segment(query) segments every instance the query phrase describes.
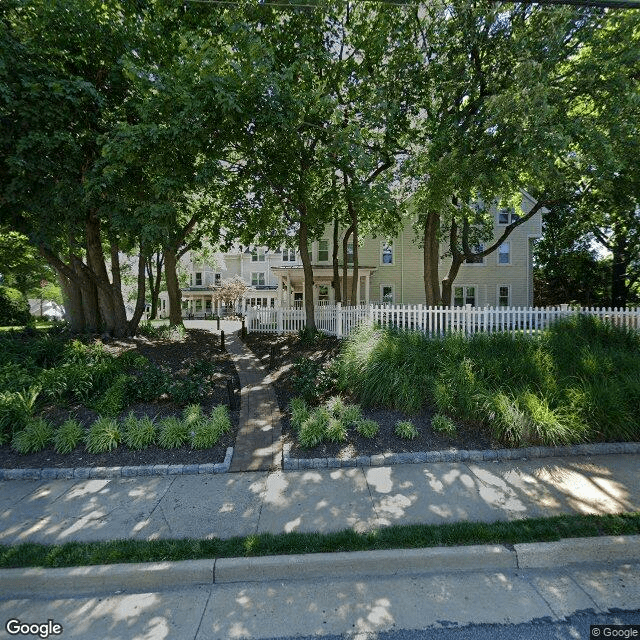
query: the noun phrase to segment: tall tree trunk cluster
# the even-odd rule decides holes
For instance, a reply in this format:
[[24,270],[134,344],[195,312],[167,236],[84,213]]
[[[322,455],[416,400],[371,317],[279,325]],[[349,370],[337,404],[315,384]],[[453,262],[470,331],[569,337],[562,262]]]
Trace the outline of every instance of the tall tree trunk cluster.
[[100,222],[96,216],[90,215],[85,222],[84,247],[85,261],[78,245],[72,241],[66,260],[44,245],[39,246],[41,253],[58,274],[65,302],[65,307],[72,331],[80,333],[101,333],[118,338],[134,334],[144,311],[145,301],[145,285],[144,262],[141,256],[138,266],[138,291],[136,307],[132,319],[127,321],[121,283],[118,239],[114,237],[109,238],[111,265],[111,278],[110,280],[103,248],[103,239]]

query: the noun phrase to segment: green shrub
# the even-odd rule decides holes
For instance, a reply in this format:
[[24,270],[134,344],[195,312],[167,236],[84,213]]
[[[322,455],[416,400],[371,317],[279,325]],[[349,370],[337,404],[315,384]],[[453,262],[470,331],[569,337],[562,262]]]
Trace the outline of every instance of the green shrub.
[[146,416],[138,420],[131,411],[124,421],[123,426],[123,442],[130,450],[140,450],[146,448],[155,442],[156,434],[156,427],[152,419]]
[[159,424],[158,443],[160,447],[167,449],[180,447],[187,443],[190,435],[188,426],[178,418],[173,416],[162,419]]
[[185,379],[177,381],[170,386],[169,392],[173,401],[180,406],[198,402],[202,397],[204,392],[199,382],[191,378],[185,378]]
[[360,423],[362,419],[362,415],[360,406],[356,404],[349,404],[344,406],[342,413],[342,420],[346,427],[356,426]]
[[96,454],[107,452],[117,447],[122,439],[121,431],[117,423],[114,419],[106,417],[99,417],[91,426],[86,436],[86,448],[89,453]]
[[147,361],[135,371],[132,371],[127,388],[127,396],[132,402],[139,401],[152,401],[169,391],[170,383],[170,376],[168,370],[152,362]]
[[0,366],[0,392],[13,392],[22,391],[34,385],[36,379],[31,371],[22,365],[13,362],[9,362]]
[[119,370],[126,372],[136,371],[144,368],[149,365],[149,360],[135,349],[131,349],[124,352],[117,357],[116,360]]
[[339,443],[344,442],[347,438],[347,428],[339,418],[331,417],[326,427],[326,438],[331,442]]
[[440,414],[436,414],[431,421],[431,425],[434,431],[445,434],[452,437],[456,435],[456,426],[454,422],[447,416]]
[[192,404],[185,407],[183,411],[182,419],[185,424],[189,429],[193,427],[200,422],[204,421],[204,414],[202,408],[199,404]]
[[83,440],[85,436],[85,431],[77,420],[69,419],[56,428],[53,439],[54,448],[57,453],[66,454],[74,450]]
[[216,444],[224,433],[228,433],[231,429],[231,422],[229,418],[227,406],[223,405],[218,405],[211,413],[209,417],[203,417],[199,420],[194,422],[190,432],[191,446],[195,449],[204,449],[212,447]]
[[294,376],[293,381],[293,387],[296,394],[301,397],[308,403],[316,402],[321,393],[321,390],[318,379],[321,371],[321,364],[307,358],[299,358],[294,362],[293,369]]
[[47,447],[51,442],[53,435],[53,428],[47,421],[42,418],[34,418],[29,421],[24,429],[16,432],[12,439],[12,448],[17,452],[21,454],[26,454],[38,452]]
[[300,445],[304,448],[311,448],[316,446],[322,442],[325,438],[331,415],[325,408],[321,407],[314,410],[302,424],[299,430],[298,438]]
[[25,428],[29,423],[33,416],[35,408],[35,404],[39,394],[39,387],[33,387],[23,392],[8,392],[0,393],[0,444],[10,440],[16,432]]
[[326,401],[325,406],[332,416],[339,418],[343,415],[345,408],[345,404],[340,396],[332,396]]
[[362,419],[357,422],[356,426],[356,430],[362,437],[369,438],[374,438],[378,434],[379,430],[379,425],[376,421],[369,419]]
[[125,374],[120,374],[115,381],[97,401],[92,404],[94,409],[100,416],[115,417],[122,411],[125,406],[126,391],[129,385],[129,376]]
[[417,438],[419,434],[415,426],[412,422],[408,421],[398,421],[395,426],[394,430],[395,434],[404,439],[412,439]]
[[300,398],[293,398],[289,404],[289,408],[291,415],[291,426],[298,431],[302,424],[309,416],[309,409],[304,399]]
[[9,287],[0,285],[0,326],[18,326],[27,324],[32,321],[28,302],[25,296],[19,290]]

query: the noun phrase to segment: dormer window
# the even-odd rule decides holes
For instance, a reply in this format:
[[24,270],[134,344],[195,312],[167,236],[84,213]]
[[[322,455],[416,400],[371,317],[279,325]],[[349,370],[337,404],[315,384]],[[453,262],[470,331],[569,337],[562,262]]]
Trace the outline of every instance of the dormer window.
[[261,247],[255,247],[251,252],[251,262],[261,262],[265,261],[265,249]]
[[195,275],[195,286],[202,286],[202,274],[201,272],[197,272],[193,275]]
[[283,247],[282,254],[282,261],[285,262],[294,262],[296,258],[295,255],[295,249],[291,248]]
[[515,211],[512,206],[498,210],[498,223],[502,225],[506,225],[518,221],[520,217]]

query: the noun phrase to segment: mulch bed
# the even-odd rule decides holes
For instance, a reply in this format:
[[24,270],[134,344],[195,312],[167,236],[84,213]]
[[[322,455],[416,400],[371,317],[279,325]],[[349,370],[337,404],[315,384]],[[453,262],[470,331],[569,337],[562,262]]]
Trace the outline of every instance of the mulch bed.
[[[377,407],[362,407],[362,416],[375,420],[381,426],[378,435],[370,439],[361,437],[353,428],[348,430],[347,440],[343,443],[324,443],[314,448],[306,449],[299,447],[290,423],[288,407],[290,400],[297,395],[293,388],[294,373],[291,367],[278,376],[274,386],[282,416],[283,442],[291,444],[291,458],[308,458],[331,457],[341,458],[388,453],[428,451],[484,450],[498,447],[477,425],[457,423],[457,437],[451,438],[434,431],[431,426],[431,419],[435,411],[427,406],[419,414],[410,416],[398,411]],[[284,335],[249,333],[244,342],[264,365],[276,371],[295,362],[299,358],[311,359],[327,365],[338,355],[342,341],[329,335],[309,346],[303,345],[296,334]],[[395,425],[400,420],[412,420],[420,435],[412,440],[403,440],[394,434]],[[357,402],[357,398],[342,397],[348,402]]]
[[[216,463],[223,462],[227,447],[234,445],[239,423],[239,411],[230,411],[232,429],[230,433],[222,436],[216,446],[203,450],[194,450],[188,447],[183,447],[169,450],[154,446],[138,451],[132,451],[121,445],[112,451],[101,454],[89,454],[82,445],[69,454],[62,455],[49,448],[35,454],[19,455],[7,445],[0,447],[0,468],[60,468],[170,464],[195,464]],[[110,352],[117,354],[127,350],[134,349],[155,363],[169,369],[172,378],[183,376],[194,361],[209,360],[215,364],[215,374],[210,378],[207,394],[199,401],[206,413],[219,404],[229,404],[227,381],[231,378],[235,392],[239,397],[240,381],[231,356],[220,350],[219,339],[216,335],[202,329],[188,329],[183,340],[149,340],[140,336],[129,340],[114,341],[105,345]],[[167,399],[160,399],[156,401],[131,405],[118,417],[123,419],[131,410],[139,417],[161,418],[182,413],[182,408]],[[70,417],[76,418],[82,425],[88,426],[98,417],[95,412],[81,405],[64,408],[46,407],[42,415],[57,426]]]

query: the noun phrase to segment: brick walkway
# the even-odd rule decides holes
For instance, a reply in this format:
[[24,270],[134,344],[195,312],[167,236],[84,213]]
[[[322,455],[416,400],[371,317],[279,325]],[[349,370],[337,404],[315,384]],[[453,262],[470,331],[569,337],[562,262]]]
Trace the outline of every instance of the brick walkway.
[[225,334],[226,349],[232,355],[240,378],[241,392],[240,427],[236,440],[233,457],[230,468],[230,472],[272,470],[281,468],[281,417],[274,390],[270,383],[268,374],[252,353],[235,333]]

